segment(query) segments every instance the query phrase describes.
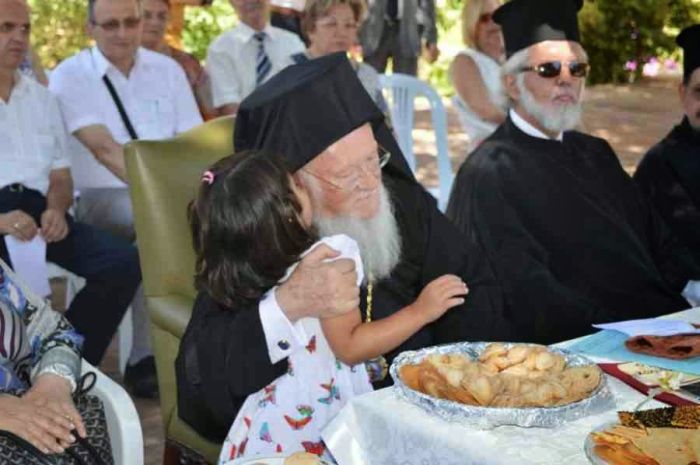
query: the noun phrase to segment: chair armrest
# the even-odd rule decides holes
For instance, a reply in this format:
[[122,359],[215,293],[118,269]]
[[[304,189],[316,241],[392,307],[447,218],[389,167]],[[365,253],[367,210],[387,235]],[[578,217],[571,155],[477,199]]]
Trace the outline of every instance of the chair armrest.
[[181,295],[171,294],[157,297],[147,296],[146,303],[152,324],[164,331],[180,339],[183,335],[191,316],[194,302],[194,298]]
[[115,465],[144,465],[144,448],[143,435],[140,420],[134,404],[125,390],[118,384],[83,359],[82,364],[82,373],[92,372],[96,373],[96,383],[91,393],[97,396],[103,402],[109,435],[113,453]]

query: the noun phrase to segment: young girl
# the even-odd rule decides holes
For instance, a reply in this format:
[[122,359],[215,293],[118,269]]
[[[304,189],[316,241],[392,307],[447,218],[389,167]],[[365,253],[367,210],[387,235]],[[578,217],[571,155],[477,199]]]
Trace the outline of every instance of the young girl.
[[[287,373],[246,399],[231,427],[220,456],[219,465],[240,457],[250,457],[307,451],[329,458],[320,435],[322,429],[351,397],[373,390],[363,362],[393,350],[425,325],[437,319],[449,309],[463,303],[467,288],[457,276],[444,275],[427,285],[414,303],[381,320],[363,324],[359,309],[342,316],[329,319],[304,318],[300,323],[306,336],[306,347],[289,356]],[[321,242],[341,252],[341,257],[355,259],[359,287],[364,277],[357,243],[343,234],[317,240],[311,223],[312,213],[309,196],[290,174],[280,158],[260,153],[240,153],[220,160],[204,173],[198,197],[191,207],[190,218],[197,260],[196,269],[196,284],[226,308],[241,300],[257,301],[289,275],[301,257]]]

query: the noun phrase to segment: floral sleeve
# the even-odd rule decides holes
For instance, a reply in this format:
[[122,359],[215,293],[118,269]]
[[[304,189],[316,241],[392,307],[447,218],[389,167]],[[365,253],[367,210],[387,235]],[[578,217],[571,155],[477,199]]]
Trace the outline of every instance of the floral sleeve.
[[4,275],[4,287],[8,292],[15,311],[19,313],[26,329],[26,334],[31,350],[31,378],[32,382],[40,375],[47,373],[52,373],[65,378],[75,387],[81,368],[81,359],[80,350],[82,346],[83,339],[61,313],[54,311],[46,300],[38,296],[21,283],[20,279],[10,270],[4,262],[0,261],[0,273]]

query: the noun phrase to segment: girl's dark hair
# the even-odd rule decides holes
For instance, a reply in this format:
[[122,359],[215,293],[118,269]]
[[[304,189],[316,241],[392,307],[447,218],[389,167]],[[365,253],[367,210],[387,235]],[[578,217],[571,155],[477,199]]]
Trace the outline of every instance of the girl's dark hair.
[[195,284],[198,289],[209,293],[218,303],[229,308],[258,300],[284,277],[286,271],[315,240],[314,232],[307,230],[301,222],[301,207],[290,185],[290,174],[281,158],[260,152],[236,153],[220,160],[208,169],[214,174],[213,182],[202,181],[197,197],[189,206],[189,218],[196,258]]

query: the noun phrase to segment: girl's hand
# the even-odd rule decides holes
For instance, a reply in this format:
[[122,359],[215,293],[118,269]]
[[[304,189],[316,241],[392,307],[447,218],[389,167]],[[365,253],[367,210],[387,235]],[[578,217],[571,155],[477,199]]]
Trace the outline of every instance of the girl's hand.
[[426,320],[427,323],[435,321],[440,317],[448,310],[465,302],[464,296],[468,293],[468,288],[461,278],[454,275],[444,275],[437,278],[424,287],[416,301],[412,305]]

